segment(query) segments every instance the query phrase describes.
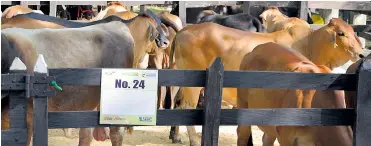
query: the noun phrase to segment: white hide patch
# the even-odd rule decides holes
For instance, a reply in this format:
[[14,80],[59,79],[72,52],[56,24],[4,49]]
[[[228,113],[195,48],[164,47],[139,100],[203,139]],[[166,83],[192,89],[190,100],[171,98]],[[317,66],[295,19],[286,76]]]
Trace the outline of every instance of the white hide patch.
[[140,61],[138,67],[142,69],[146,69],[148,66],[149,59],[149,55],[147,52],[143,58],[143,60],[141,63]]

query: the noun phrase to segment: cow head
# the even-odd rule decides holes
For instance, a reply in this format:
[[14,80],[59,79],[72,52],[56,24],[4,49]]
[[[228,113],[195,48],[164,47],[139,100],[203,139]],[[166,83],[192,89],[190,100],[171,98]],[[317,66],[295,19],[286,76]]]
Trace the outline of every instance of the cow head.
[[281,19],[274,19],[277,18],[287,18],[287,16],[280,12],[278,8],[279,7],[272,6],[270,7],[269,7],[259,15],[259,18],[261,18],[263,23],[263,26],[266,28],[270,28],[268,27],[272,25]]
[[169,46],[168,33],[168,28],[163,24],[162,24],[160,19],[149,10],[148,10],[144,13],[140,14],[135,18],[133,18],[134,20],[128,24],[129,27],[132,35],[135,41],[135,48],[134,55],[135,53],[134,62],[134,67],[139,67],[138,65],[141,63],[140,68],[146,68],[147,65],[148,67],[148,61],[145,61],[146,57],[148,54],[152,55],[158,51],[160,50],[164,50]]
[[364,50],[361,45],[361,43],[359,39],[355,33],[352,27],[342,20],[338,18],[332,18],[327,26],[327,31],[329,34],[330,39],[330,43],[332,44],[335,49],[341,49],[342,53],[347,55],[343,57],[346,57],[352,61],[355,62],[361,58],[359,57],[363,57],[362,52],[363,54]]
[[154,39],[156,43],[158,48],[164,49],[168,47],[169,43],[169,41],[167,37],[168,35],[168,31],[167,27],[163,24],[162,24],[160,19],[159,19],[157,15],[155,15],[152,11],[148,10],[146,12],[147,16],[148,15],[154,19],[156,23],[156,26],[154,30],[151,26],[150,28],[151,28],[150,40],[153,41]]

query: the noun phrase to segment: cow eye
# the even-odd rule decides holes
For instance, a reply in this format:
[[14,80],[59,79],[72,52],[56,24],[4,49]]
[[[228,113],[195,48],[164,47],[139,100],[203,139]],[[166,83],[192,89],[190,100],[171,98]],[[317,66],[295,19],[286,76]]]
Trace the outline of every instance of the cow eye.
[[339,32],[338,35],[339,36],[345,36],[343,32]]

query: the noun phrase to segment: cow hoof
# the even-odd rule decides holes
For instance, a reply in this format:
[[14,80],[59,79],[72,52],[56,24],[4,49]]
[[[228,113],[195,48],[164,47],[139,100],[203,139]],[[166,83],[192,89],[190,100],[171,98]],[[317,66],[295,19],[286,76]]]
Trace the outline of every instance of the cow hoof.
[[73,134],[72,133],[72,129],[70,128],[65,128],[64,130],[63,128],[64,134],[64,136],[68,138],[72,138],[70,139],[74,138]]
[[180,144],[184,144],[183,143],[180,137],[181,136],[178,136],[172,135],[174,136],[169,136],[169,139],[173,140],[172,141],[172,143],[176,144],[176,143]]
[[183,144],[183,143],[180,137],[175,137],[177,138],[172,139],[172,143],[176,143]]
[[66,139],[67,138],[73,139],[75,137],[71,135],[65,135]]
[[201,146],[201,144],[198,144],[200,143],[190,141],[190,146]]

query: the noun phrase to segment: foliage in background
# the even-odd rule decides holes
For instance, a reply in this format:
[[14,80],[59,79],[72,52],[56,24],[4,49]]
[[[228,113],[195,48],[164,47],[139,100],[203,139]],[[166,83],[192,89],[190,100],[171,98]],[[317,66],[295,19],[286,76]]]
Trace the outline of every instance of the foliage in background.
[[[150,5],[152,6],[146,5],[145,8],[148,9],[149,9],[155,13],[163,11],[167,11],[170,12],[171,10],[171,6],[162,6]],[[140,10],[140,6],[133,6],[133,12],[134,12],[138,13]]]

